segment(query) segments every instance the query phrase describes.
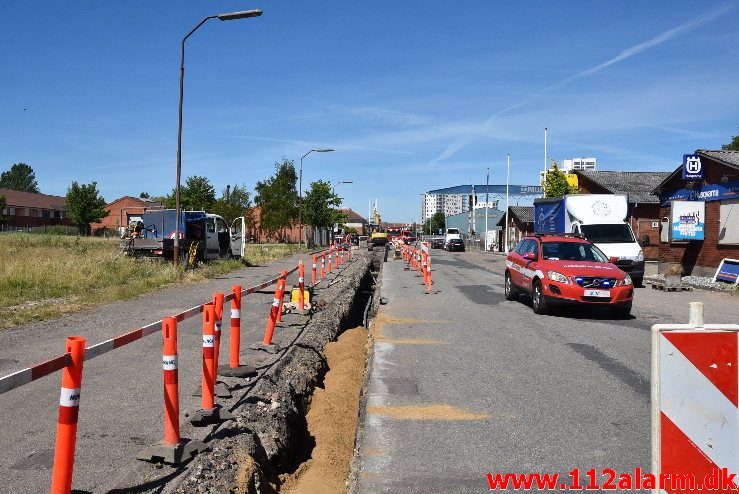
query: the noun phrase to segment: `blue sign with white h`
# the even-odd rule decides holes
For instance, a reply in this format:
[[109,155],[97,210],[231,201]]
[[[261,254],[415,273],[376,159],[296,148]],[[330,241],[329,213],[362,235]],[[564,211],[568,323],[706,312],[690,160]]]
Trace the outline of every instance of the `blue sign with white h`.
[[700,157],[697,155],[685,154],[683,157],[683,169],[682,178],[685,180],[703,180],[704,177],[702,165]]

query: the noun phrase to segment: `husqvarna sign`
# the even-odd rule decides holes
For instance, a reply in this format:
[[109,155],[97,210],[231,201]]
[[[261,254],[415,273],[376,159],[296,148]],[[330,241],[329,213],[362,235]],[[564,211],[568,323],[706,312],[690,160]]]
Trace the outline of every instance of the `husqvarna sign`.
[[702,163],[699,155],[684,154],[683,157],[683,169],[682,178],[685,180],[703,180],[704,177]]

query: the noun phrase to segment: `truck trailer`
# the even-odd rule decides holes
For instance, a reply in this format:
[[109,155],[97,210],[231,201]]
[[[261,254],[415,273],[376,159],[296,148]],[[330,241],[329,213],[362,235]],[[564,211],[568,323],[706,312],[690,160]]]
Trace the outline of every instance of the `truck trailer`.
[[636,287],[641,285],[644,277],[644,255],[628,221],[628,199],[626,195],[604,194],[576,194],[558,198],[543,198],[534,200],[534,229],[536,234],[574,234],[582,236],[594,244],[622,270],[630,275]]
[[[243,217],[236,218],[229,227],[222,217],[202,211],[182,211],[180,215],[180,254],[184,263],[193,264],[197,261],[235,257],[243,257],[245,245],[245,223]],[[141,220],[132,221],[119,245],[123,252],[134,257],[157,257],[172,260],[174,251],[174,241],[176,234],[176,211],[172,209],[144,211]]]

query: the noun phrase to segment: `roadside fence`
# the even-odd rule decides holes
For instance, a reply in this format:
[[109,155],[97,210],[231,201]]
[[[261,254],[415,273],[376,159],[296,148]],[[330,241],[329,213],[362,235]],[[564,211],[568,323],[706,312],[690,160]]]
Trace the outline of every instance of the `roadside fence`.
[[[304,307],[304,265],[302,260],[294,268],[282,271],[279,276],[247,288],[237,285],[232,286],[229,294],[215,293],[212,300],[126,333],[87,347],[85,337],[71,336],[67,338],[63,354],[0,378],[0,395],[61,370],[62,378],[51,484],[51,493],[71,493],[84,362],[88,361],[155,333],[162,333],[162,362],[164,389],[163,401],[164,405],[163,414],[164,436],[163,441],[144,450],[137,458],[145,461],[162,462],[175,465],[186,462],[194,455],[208,449],[204,443],[180,437],[179,414],[177,324],[202,313],[202,378],[201,409],[192,415],[190,421],[195,426],[206,426],[234,418],[216,402],[214,389],[217,376],[244,377],[257,374],[255,369],[240,363],[242,297],[275,285],[275,293],[262,342],[251,347],[275,353],[281,349],[271,341],[276,325],[281,320],[287,277],[295,272],[299,273],[300,309]],[[330,273],[332,254],[336,270],[351,258],[344,248],[332,247],[312,254],[312,282],[314,287],[325,280],[325,260],[328,255]],[[228,365],[219,367],[221,326],[225,302],[230,304],[230,343]],[[321,258],[321,280],[317,279],[317,260]]]

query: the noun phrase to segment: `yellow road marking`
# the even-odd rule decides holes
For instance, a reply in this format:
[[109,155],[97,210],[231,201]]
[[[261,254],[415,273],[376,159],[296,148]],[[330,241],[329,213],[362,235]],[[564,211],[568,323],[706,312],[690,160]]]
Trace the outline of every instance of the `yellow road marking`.
[[435,339],[400,338],[398,339],[385,337],[382,330],[385,324],[437,324],[450,323],[450,321],[442,320],[432,320],[412,319],[398,318],[381,312],[373,319],[373,330],[375,341],[396,344],[401,344],[424,345],[424,344],[433,345],[444,343],[443,341]]
[[422,405],[418,406],[382,406],[368,407],[367,413],[377,415],[381,415],[391,419],[400,420],[427,420],[450,421],[461,421],[486,420],[490,418],[490,415],[486,413],[478,413],[458,408],[448,405]]

